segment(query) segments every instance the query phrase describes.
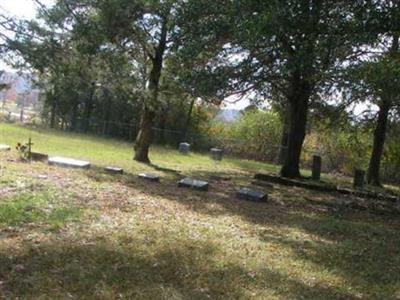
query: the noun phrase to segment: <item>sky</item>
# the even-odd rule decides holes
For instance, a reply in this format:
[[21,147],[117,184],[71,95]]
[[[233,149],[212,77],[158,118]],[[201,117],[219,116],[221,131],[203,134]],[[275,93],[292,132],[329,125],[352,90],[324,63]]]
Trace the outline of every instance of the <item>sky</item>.
[[[0,0],[0,13],[4,13],[8,15],[29,19],[35,18],[36,10],[35,2],[32,0]],[[0,58],[0,69],[5,70],[13,70],[9,67],[8,67]],[[51,5],[55,0],[41,0],[42,3],[46,5]]]

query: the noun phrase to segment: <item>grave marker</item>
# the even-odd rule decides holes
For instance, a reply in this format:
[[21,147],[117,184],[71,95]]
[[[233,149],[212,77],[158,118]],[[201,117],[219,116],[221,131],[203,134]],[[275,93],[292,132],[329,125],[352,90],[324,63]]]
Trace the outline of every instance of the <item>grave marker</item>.
[[104,170],[109,173],[114,174],[123,174],[123,170],[122,168],[107,166]]
[[186,187],[196,189],[196,190],[207,191],[209,187],[209,183],[205,181],[189,178],[184,178],[178,182],[178,187]]
[[365,171],[360,169],[356,169],[354,173],[353,187],[356,188],[360,188],[360,189],[364,187],[365,179]]
[[237,193],[237,197],[241,199],[252,201],[261,202],[265,201],[268,199],[268,195],[266,193],[258,191],[253,190],[249,188],[241,188]]
[[12,148],[8,145],[2,144],[0,144],[0,151],[10,151],[11,149]]
[[142,179],[154,182],[158,182],[160,181],[160,177],[158,175],[147,173],[142,173],[138,174],[138,177]]
[[179,152],[183,154],[188,154],[190,151],[190,144],[185,142],[181,143],[179,145]]
[[222,159],[223,150],[218,148],[212,148],[210,149],[211,157],[214,161],[215,160],[221,161]]
[[36,161],[47,161],[48,159],[48,155],[43,153],[35,152],[31,152],[30,155],[30,159]]
[[65,167],[78,168],[90,168],[90,162],[78,160],[70,158],[60,157],[52,157],[48,159],[48,164],[51,165],[56,165]]
[[315,155],[313,156],[312,171],[312,179],[315,180],[320,180],[322,164],[322,160],[320,156]]

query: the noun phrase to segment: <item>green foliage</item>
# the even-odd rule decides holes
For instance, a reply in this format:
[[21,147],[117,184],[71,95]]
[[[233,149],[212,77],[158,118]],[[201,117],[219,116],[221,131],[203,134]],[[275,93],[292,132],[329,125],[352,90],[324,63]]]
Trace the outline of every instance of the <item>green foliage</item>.
[[29,147],[28,143],[24,143],[22,144],[18,142],[16,146],[16,149],[18,152],[20,159],[24,161],[28,160],[30,155],[29,151]]
[[[371,146],[370,135],[371,132],[366,130],[360,126],[356,126],[348,125],[347,127],[337,128],[316,128],[307,138],[305,142],[305,148],[309,149],[310,153],[317,153],[322,156],[325,170],[336,171],[351,176],[356,168],[366,169],[368,165],[369,154]],[[309,156],[307,161],[311,161],[311,156]]]
[[228,127],[226,132],[227,138],[226,144],[222,145],[230,151],[230,152],[244,156],[248,156],[255,159],[267,160],[272,162],[276,161],[278,157],[282,126],[278,114],[270,111],[253,110],[244,113],[238,120]]

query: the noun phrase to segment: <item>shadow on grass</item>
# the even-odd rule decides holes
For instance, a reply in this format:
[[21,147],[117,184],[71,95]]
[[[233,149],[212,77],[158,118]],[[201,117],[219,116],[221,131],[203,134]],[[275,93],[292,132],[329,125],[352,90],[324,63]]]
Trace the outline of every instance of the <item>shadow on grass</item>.
[[[326,197],[323,194],[296,188],[279,188],[270,191],[270,200],[266,203],[256,203],[237,200],[234,194],[237,188],[236,179],[232,181],[212,182],[210,191],[206,193],[176,187],[175,179],[165,179],[159,184],[144,182],[131,175],[127,175],[117,179],[112,177],[105,179],[111,181],[118,180],[130,187],[140,190],[151,197],[160,197],[182,204],[190,210],[215,217],[226,216],[239,216],[260,228],[271,228],[269,233],[255,228],[261,241],[267,243],[276,243],[280,246],[290,250],[297,259],[307,261],[319,266],[343,278],[349,286],[355,287],[362,291],[371,287],[378,293],[374,297],[390,299],[390,295],[394,294],[397,284],[400,280],[400,237],[398,233],[400,226],[398,220],[388,216],[383,217],[373,216],[365,212],[361,212],[357,214],[350,212],[344,215],[329,211],[321,212],[317,210],[317,206],[307,205],[302,201],[303,193],[309,197]],[[307,239],[295,239],[288,234],[282,234],[282,228],[307,235]],[[217,173],[202,172],[189,174],[194,176],[201,175],[204,179]],[[321,295],[320,299],[326,299]]]
[[[26,253],[18,256],[12,256],[0,250],[0,278],[4,280],[0,295],[6,298],[40,298],[115,299],[119,298],[138,299],[238,299],[251,298],[250,290],[265,297],[278,295],[288,298],[323,299],[355,299],[351,294],[340,288],[327,286],[308,286],[303,282],[288,275],[274,271],[267,267],[255,271],[257,278],[240,265],[232,263],[222,265],[214,259],[219,250],[214,243],[196,241],[195,243],[183,240],[173,244],[159,243],[157,248],[151,246],[144,240],[132,240],[132,236],[126,237],[120,236],[117,241],[111,242],[102,238],[93,237],[93,243],[85,244],[78,240],[47,243],[35,248],[30,245],[23,245],[26,249]],[[17,263],[24,266],[24,272],[14,270]],[[161,238],[156,235],[147,238]]]

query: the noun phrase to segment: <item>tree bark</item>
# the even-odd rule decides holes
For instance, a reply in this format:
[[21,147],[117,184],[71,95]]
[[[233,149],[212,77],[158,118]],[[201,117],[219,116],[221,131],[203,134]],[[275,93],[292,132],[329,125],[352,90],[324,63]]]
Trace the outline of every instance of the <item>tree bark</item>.
[[[377,125],[374,132],[374,137],[373,148],[370,160],[367,177],[367,182],[372,185],[377,186],[381,186],[380,179],[380,167],[382,154],[384,149],[384,145],[386,136],[387,124],[389,111],[392,105],[391,100],[392,95],[389,93],[393,93],[390,89],[387,92],[390,94],[384,93],[381,96],[381,101],[379,107],[379,111],[378,116]],[[399,35],[397,32],[392,35],[392,44],[389,53],[389,57],[397,57],[399,49]]]
[[380,171],[381,159],[384,147],[385,140],[386,136],[387,123],[390,106],[390,102],[387,100],[383,100],[379,106],[379,111],[378,116],[377,125],[375,129],[374,134],[373,148],[369,164],[367,179],[368,183],[375,186],[381,186],[380,179]]
[[150,163],[150,160],[148,156],[149,148],[151,144],[153,131],[152,130],[154,119],[156,115],[154,111],[145,107],[141,118],[140,129],[137,136],[135,144],[135,151],[134,160],[147,163]]
[[135,151],[134,160],[146,163],[151,163],[148,154],[152,139],[152,129],[154,122],[158,105],[159,83],[162,69],[164,53],[166,49],[168,27],[167,26],[167,18],[164,18],[162,25],[159,43],[155,51],[154,56],[150,56],[152,67],[149,77],[148,91],[150,95],[149,99],[145,99],[144,104],[143,113],[141,119],[139,131],[135,143],[134,149]]
[[307,80],[301,79],[300,74],[296,74],[292,80],[292,91],[288,98],[290,113],[290,119],[288,143],[285,160],[281,170],[281,176],[289,178],[295,178],[300,177],[300,167],[299,167],[302,148],[306,132],[307,117],[309,100],[311,93],[311,85]]

